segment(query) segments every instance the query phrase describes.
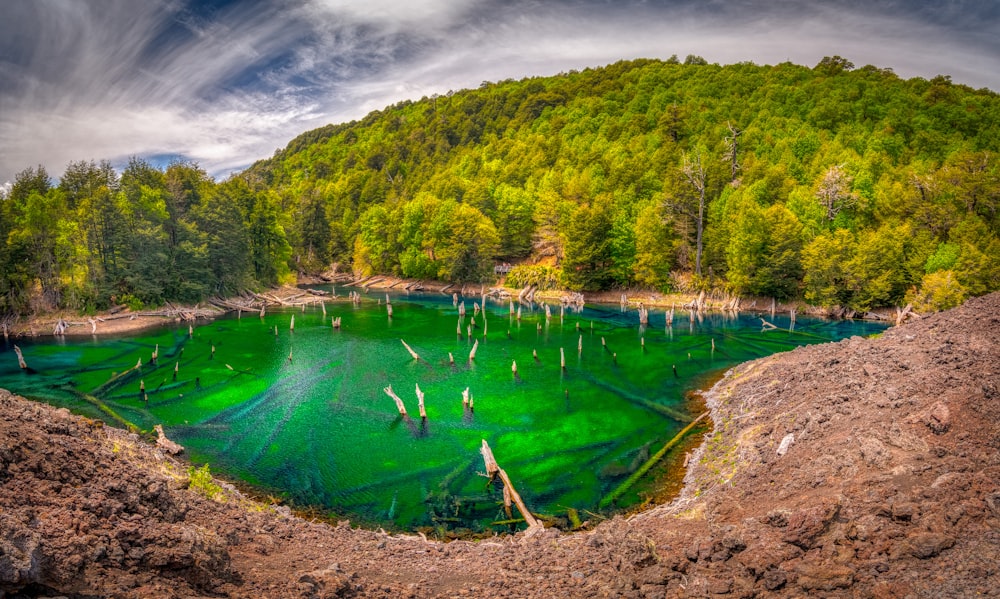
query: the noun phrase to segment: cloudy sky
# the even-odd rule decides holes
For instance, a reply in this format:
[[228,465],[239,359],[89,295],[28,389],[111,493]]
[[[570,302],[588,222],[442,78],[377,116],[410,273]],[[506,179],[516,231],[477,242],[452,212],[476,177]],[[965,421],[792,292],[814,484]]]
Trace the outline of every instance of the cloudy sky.
[[193,159],[218,178],[271,154],[301,132],[329,123],[353,120],[391,103],[479,85],[483,81],[551,74],[633,58],[696,54],[721,64],[748,61],[766,65],[786,61],[812,66],[826,55],[841,55],[856,63],[890,67],[903,77],[950,75],[955,82],[1000,91],[1000,3],[995,0],[219,0],[4,0],[0,10],[0,185],[25,168],[40,164],[58,178],[69,161],[109,159],[118,165],[133,154],[163,165],[172,158]]

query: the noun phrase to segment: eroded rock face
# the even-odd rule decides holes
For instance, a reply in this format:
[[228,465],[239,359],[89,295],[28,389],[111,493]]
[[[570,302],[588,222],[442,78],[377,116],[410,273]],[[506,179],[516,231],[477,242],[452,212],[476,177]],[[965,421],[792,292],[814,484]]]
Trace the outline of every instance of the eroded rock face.
[[[876,340],[856,339],[800,349],[740,366],[709,395],[718,435],[691,468],[683,498],[632,518],[615,517],[572,535],[550,530],[536,536],[439,543],[413,534],[397,535],[305,521],[229,492],[226,502],[212,501],[186,489],[185,466],[123,432],[0,392],[0,595],[26,589],[51,596],[152,597],[523,597],[542,598],[587,597],[959,597],[990,596],[1000,585],[1000,359],[1000,293],[889,331]],[[795,444],[779,457],[777,449],[785,437],[794,434]]]

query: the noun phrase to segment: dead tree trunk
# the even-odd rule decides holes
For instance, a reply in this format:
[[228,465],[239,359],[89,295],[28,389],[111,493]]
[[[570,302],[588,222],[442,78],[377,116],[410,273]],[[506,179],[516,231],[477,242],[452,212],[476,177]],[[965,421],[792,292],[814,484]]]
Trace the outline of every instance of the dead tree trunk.
[[420,358],[418,354],[403,340],[401,338],[400,340],[402,344],[407,350],[410,353],[414,360],[419,360]]
[[20,369],[27,369],[27,365],[24,359],[20,348],[16,345],[14,345],[14,350],[16,354],[18,361]]
[[515,504],[522,515],[529,528],[529,534],[544,528],[541,522],[533,516],[512,484],[508,476],[504,470],[499,467],[487,442],[483,439],[481,449],[481,453],[483,456],[488,476],[492,482],[499,476],[504,486],[504,494],[505,506],[509,509],[511,500]]
[[401,416],[407,416],[407,414],[404,403],[392,389],[391,385],[384,388],[384,392],[391,397],[394,401]]
[[705,170],[702,164],[700,154],[696,154],[692,161],[686,155],[683,162],[682,171],[687,181],[697,193],[697,210],[695,214],[696,234],[696,251],[695,272],[700,277],[702,273],[701,266],[701,261],[703,250],[704,217],[706,200],[706,184],[707,178]]
[[424,393],[420,389],[418,383],[415,387],[415,392],[417,396],[418,400],[418,409],[422,420],[426,420],[427,418],[424,401]]

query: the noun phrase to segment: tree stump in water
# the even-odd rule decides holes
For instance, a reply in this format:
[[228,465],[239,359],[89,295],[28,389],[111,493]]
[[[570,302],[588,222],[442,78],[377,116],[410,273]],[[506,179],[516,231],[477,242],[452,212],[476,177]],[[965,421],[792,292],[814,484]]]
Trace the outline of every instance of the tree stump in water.
[[384,392],[391,397],[394,401],[401,416],[408,416],[403,401],[396,395],[392,389],[391,385],[384,388]]
[[20,369],[27,369],[27,365],[23,357],[21,349],[16,345],[14,345],[14,350],[16,354],[18,361]]

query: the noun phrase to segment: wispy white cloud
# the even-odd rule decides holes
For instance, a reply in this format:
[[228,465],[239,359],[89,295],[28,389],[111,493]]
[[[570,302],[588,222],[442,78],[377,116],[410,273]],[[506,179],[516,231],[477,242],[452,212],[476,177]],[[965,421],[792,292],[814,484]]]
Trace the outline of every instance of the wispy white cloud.
[[752,0],[636,2],[514,0],[502,3],[481,0],[282,0],[221,0],[211,9],[181,0],[78,0],[12,0],[0,21],[0,182],[26,167],[42,163],[56,176],[69,161],[106,158],[119,161],[131,155],[179,155],[198,161],[211,173],[224,174],[270,154],[300,132],[323,124],[353,119],[397,101],[479,85],[481,81],[550,74],[632,58],[698,54],[713,62],[816,63],[825,55],[840,54],[860,65],[868,63],[894,68],[902,77],[949,74],[957,82],[1000,89],[1000,43],[993,34],[1000,18],[988,0],[957,0],[960,9],[930,2],[838,0],[828,3]]

